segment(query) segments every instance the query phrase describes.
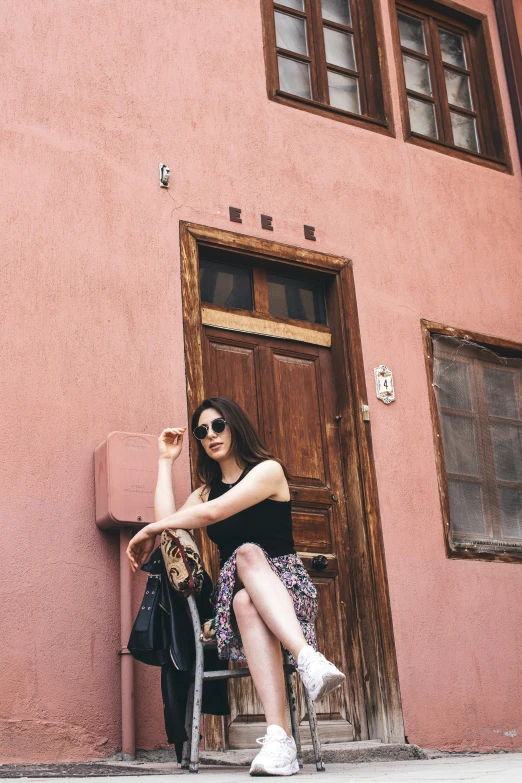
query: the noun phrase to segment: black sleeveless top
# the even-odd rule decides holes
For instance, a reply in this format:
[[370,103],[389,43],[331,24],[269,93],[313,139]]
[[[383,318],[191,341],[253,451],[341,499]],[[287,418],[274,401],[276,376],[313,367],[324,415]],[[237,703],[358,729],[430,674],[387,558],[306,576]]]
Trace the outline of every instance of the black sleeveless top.
[[[291,506],[291,501],[278,501],[266,499],[228,518],[208,526],[206,530],[209,538],[218,546],[222,565],[230,557],[235,549],[245,543],[250,542],[259,544],[271,558],[295,553],[292,531]],[[209,495],[209,501],[221,496],[238,483],[246,474],[246,470],[233,485],[226,484],[220,480],[212,483]]]

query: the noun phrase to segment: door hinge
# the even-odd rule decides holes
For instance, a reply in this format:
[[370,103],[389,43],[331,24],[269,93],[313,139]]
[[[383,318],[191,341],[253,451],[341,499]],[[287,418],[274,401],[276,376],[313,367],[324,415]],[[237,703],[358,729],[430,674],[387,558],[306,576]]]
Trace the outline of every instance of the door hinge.
[[369,421],[370,419],[370,415],[369,406],[365,404],[361,404],[361,408],[362,420],[365,421]]

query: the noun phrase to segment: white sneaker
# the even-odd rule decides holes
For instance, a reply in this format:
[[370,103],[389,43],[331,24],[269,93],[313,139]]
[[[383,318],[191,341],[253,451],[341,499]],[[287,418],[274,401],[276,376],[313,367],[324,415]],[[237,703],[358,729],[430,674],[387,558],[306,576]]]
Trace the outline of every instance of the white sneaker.
[[296,745],[292,736],[288,736],[282,727],[274,724],[267,727],[267,732],[265,736],[256,740],[263,747],[253,760],[250,770],[250,776],[265,776],[270,775],[287,776],[299,773],[299,765],[297,759]]
[[319,700],[340,686],[346,679],[345,675],[340,671],[320,653],[314,650],[311,646],[308,645],[300,651],[298,658],[298,670],[303,684],[308,691],[313,701]]

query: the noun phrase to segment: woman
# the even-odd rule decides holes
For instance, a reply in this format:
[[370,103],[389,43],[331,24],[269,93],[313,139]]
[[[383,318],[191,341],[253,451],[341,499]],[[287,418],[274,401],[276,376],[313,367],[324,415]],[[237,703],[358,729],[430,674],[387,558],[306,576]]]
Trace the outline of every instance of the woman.
[[197,472],[202,485],[192,493],[179,511],[175,511],[171,479],[171,465],[181,452],[185,427],[165,429],[159,437],[160,457],[155,502],[156,521],[140,530],[129,543],[127,553],[134,571],[138,570],[155,547],[156,536],[168,528],[188,529],[207,528],[208,537],[218,545],[221,558],[221,568],[215,590],[216,630],[220,658],[247,661],[267,722],[267,735],[258,742],[263,746],[252,763],[250,775],[292,775],[299,771],[294,740],[288,735],[285,711],[285,690],[281,644],[293,655],[302,680],[314,700],[324,697],[344,681],[345,675],[315,650],[314,620],[317,610],[317,593],[300,559],[295,553],[292,535],[290,492],[284,467],[263,445],[243,410],[231,399],[216,397],[204,401],[193,414],[192,429],[198,444]]

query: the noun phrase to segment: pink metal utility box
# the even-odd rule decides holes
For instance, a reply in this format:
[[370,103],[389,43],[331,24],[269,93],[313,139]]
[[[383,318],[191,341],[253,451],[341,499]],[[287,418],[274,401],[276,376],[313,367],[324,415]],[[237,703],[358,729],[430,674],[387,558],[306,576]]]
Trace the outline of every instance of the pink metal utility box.
[[154,521],[154,494],[157,475],[158,451],[157,436],[123,432],[113,432],[95,449],[95,475],[96,523],[101,529],[113,530],[130,525],[140,526]]

